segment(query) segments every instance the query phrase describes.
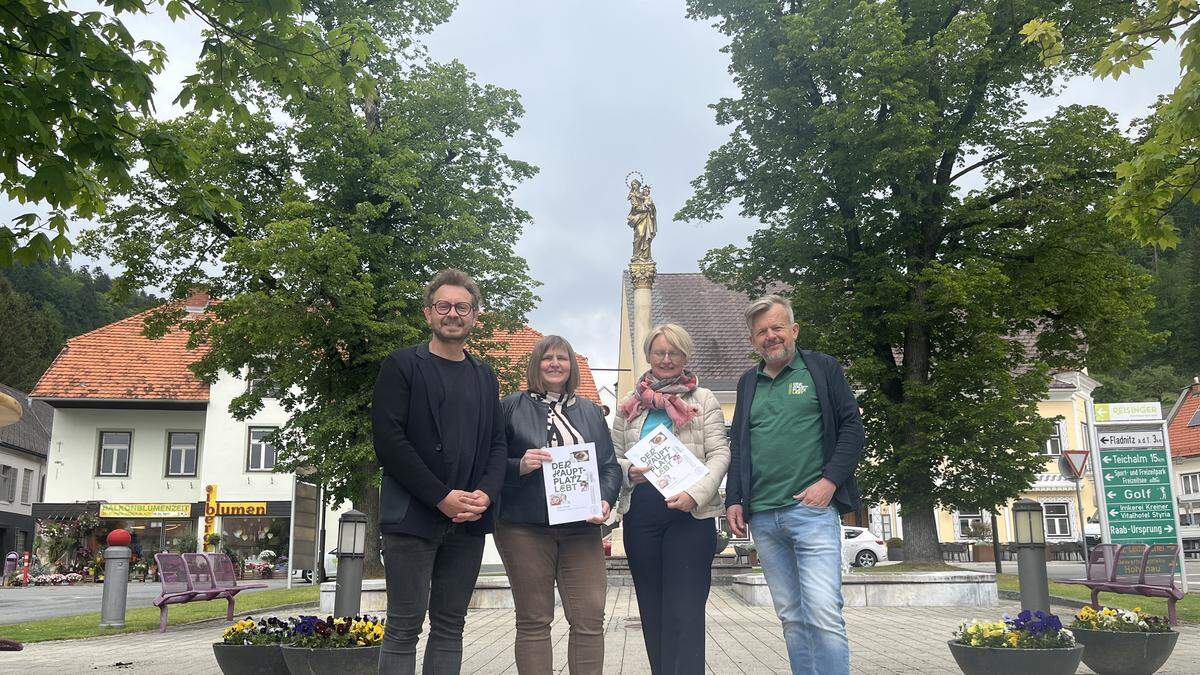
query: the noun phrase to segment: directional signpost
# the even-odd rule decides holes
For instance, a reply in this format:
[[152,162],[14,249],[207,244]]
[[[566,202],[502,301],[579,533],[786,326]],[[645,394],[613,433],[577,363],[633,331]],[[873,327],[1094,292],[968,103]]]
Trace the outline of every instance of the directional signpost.
[[1112,543],[1180,544],[1169,448],[1160,409],[1153,421],[1149,404],[1106,404],[1112,408],[1102,411],[1103,404],[1095,404],[1096,438],[1093,466],[1105,540]]

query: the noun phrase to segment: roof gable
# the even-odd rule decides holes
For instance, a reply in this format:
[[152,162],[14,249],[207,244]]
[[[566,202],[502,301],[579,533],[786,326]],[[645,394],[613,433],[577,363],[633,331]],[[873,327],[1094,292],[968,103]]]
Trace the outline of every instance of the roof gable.
[[1200,456],[1200,383],[1194,383],[1182,392],[1179,400],[1171,412],[1168,421],[1168,437],[1173,457],[1185,457]]

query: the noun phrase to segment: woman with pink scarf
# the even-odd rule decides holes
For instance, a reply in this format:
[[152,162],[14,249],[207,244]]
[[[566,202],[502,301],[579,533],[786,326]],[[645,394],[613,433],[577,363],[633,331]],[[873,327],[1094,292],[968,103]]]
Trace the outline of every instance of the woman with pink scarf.
[[[650,369],[639,378],[630,396],[621,402],[612,429],[612,441],[625,479],[618,509],[623,515],[624,543],[638,601],[644,639],[652,673],[665,675],[705,673],[705,607],[711,583],[711,564],[716,551],[716,518],[724,512],[723,501],[719,489],[728,468],[730,457],[723,412],[713,392],[698,386],[697,378],[685,368],[694,346],[688,333],[676,324],[664,324],[653,329],[642,344]],[[710,472],[685,491],[666,499],[644,478],[645,467],[634,466],[624,453],[660,424],[666,425]]]

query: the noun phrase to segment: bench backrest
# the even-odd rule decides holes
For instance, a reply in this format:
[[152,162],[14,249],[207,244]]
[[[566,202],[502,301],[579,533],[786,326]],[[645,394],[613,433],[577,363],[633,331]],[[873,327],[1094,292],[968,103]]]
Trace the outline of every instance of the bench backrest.
[[155,560],[157,564],[164,594],[185,592],[193,590],[190,575],[182,554],[164,552],[155,554]]
[[1136,584],[1141,582],[1144,565],[1144,555],[1148,547],[1144,544],[1123,544],[1117,550],[1115,565],[1113,570],[1112,581],[1118,583]]
[[211,564],[204,553],[184,553],[183,557],[193,585],[193,589],[199,591],[217,589]]
[[1119,546],[1115,544],[1097,544],[1090,550],[1086,576],[1088,580],[1095,581],[1111,580],[1115,564],[1116,552]]
[[232,562],[226,554],[220,553],[211,553],[207,554],[215,583],[218,588],[237,588],[236,573]]
[[1174,544],[1154,544],[1148,548],[1145,554],[1145,562],[1144,572],[1141,583],[1153,586],[1169,587],[1173,585],[1178,562],[1178,546]]

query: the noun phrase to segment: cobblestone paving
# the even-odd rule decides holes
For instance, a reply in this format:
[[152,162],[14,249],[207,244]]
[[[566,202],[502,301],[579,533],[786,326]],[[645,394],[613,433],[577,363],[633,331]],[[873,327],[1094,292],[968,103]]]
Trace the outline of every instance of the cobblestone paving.
[[[164,635],[156,632],[28,645],[24,652],[0,653],[0,672],[28,675],[62,675],[66,673],[219,674],[210,646],[226,625],[223,620],[170,628]],[[851,644],[853,671],[859,674],[889,674],[903,673],[950,674],[959,673],[945,643],[961,619],[985,619],[1019,611],[1014,603],[1003,603],[997,608],[848,608],[845,612]],[[778,622],[770,608],[746,606],[730,589],[714,588],[707,609],[707,672],[723,674],[787,673],[786,652]],[[511,609],[472,610],[464,638],[464,674],[516,674],[513,658],[514,619]],[[617,587],[608,591],[605,674],[649,674],[639,625],[636,601],[631,587]],[[1200,627],[1183,627],[1177,649],[1161,674],[1190,675],[1200,672]],[[556,661],[560,673],[566,673],[567,625],[560,612],[553,627]],[[1081,666],[1080,673],[1092,672]]]

